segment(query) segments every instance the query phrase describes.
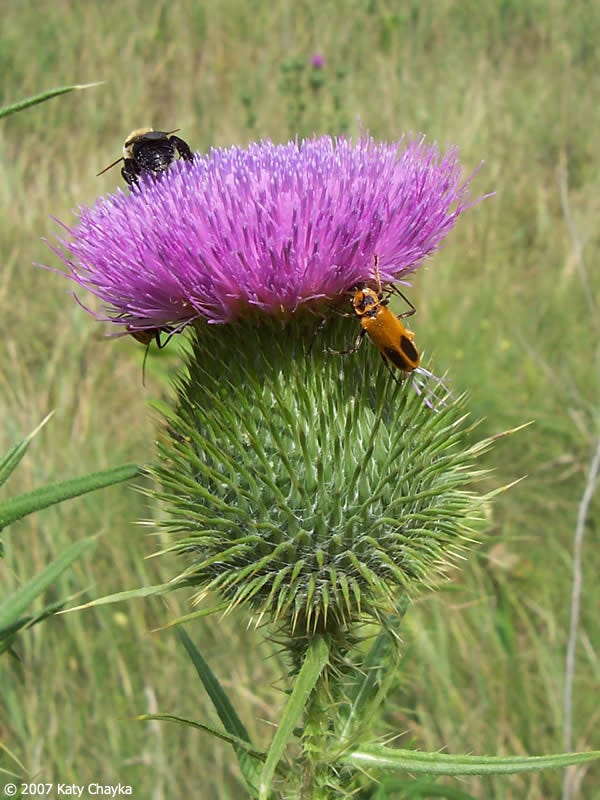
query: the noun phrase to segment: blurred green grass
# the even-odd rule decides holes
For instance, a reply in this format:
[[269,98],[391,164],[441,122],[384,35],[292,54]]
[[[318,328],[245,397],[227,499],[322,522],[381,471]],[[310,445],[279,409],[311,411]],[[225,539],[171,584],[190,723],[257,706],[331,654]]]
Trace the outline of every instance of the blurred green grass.
[[[161,372],[172,363],[169,349],[148,361],[147,389],[140,392],[143,349],[130,338],[110,339],[69,296],[70,288],[57,274],[32,268],[32,261],[58,266],[42,240],[57,230],[49,215],[69,222],[72,210],[121,184],[117,169],[97,178],[96,173],[119,154],[124,135],[137,126],[178,127],[194,149],[294,135],[299,99],[283,91],[285,65],[320,52],[326,60],[322,86],[301,105],[301,132],[359,133],[364,128],[381,139],[422,131],[441,144],[458,143],[467,173],[486,160],[473,191],[497,195],[471,210],[414,283],[416,340],[458,391],[468,390],[482,436],[534,419],[534,425],[498,444],[486,461],[494,470],[489,486],[528,476],[496,502],[491,537],[440,595],[424,597],[407,616],[405,676],[388,715],[397,731],[407,731],[423,749],[491,753],[543,753],[562,750],[562,702],[574,521],[599,427],[600,368],[599,189],[600,6],[581,0],[370,2],[208,2],[55,3],[50,14],[42,3],[9,1],[2,10],[0,102],[7,103],[56,85],[106,80],[104,86],[56,99],[4,120],[0,128],[2,370],[0,376],[0,449],[5,450],[53,408],[57,411],[4,491],[15,492],[126,461],[151,459],[158,416],[146,404],[165,391]],[[138,713],[161,711],[217,721],[172,633],[150,631],[190,608],[185,597],[105,607],[52,619],[21,637],[18,662],[0,660],[0,739],[39,781],[131,783],[138,797],[190,797],[238,798],[241,794],[231,754],[212,740],[179,727],[129,721]],[[179,567],[166,559],[146,560],[161,544],[135,521],[159,514],[131,487],[117,487],[46,511],[11,528],[1,575],[10,592],[77,538],[101,532],[99,546],[56,585],[56,598],[83,590],[94,596],[170,579]],[[282,668],[259,632],[247,631],[245,617],[190,624],[189,632],[233,697],[244,721],[259,744],[268,741],[282,703]],[[597,532],[599,502],[594,500],[585,549],[585,584],[575,692],[575,749],[599,748],[597,708],[600,588],[595,580],[600,559],[590,540]],[[558,797],[562,776],[556,773],[464,781],[474,796],[512,800]],[[578,797],[600,794],[600,771],[587,766]]]

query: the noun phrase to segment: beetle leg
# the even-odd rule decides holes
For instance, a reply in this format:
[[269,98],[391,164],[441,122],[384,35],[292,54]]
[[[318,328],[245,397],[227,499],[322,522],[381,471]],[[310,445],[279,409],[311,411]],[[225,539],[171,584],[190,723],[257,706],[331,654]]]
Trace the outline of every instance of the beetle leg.
[[390,294],[395,294],[401,297],[406,303],[410,309],[396,316],[400,319],[409,317],[416,313],[416,309],[412,302],[395,286],[392,285],[388,290]]
[[323,330],[328,321],[328,317],[324,316],[319,322],[315,328],[312,336],[310,344],[306,353],[307,357],[311,354],[314,344],[318,334]]
[[[326,325],[330,318],[329,316],[323,316],[315,328],[307,353],[307,357],[311,353],[316,339],[318,335],[323,329]],[[355,313],[336,312],[336,316],[345,317],[350,318],[348,317],[356,318]],[[347,352],[355,352],[354,350]]]
[[393,370],[386,356],[382,352],[382,358],[387,369],[395,383],[399,386],[403,386],[402,385],[404,378],[404,373],[400,376],[397,375],[398,370]]
[[364,338],[366,331],[364,328],[361,328],[354,345],[350,348],[345,350],[340,350],[340,351],[329,348],[326,348],[325,352],[335,355],[349,355],[355,353],[359,348]]

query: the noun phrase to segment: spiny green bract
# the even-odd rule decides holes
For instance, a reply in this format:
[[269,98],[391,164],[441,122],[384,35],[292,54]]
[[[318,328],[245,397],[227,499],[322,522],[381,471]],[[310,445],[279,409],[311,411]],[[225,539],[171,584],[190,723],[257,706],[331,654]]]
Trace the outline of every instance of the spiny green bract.
[[393,381],[375,349],[367,341],[356,355],[338,356],[325,351],[326,347],[346,347],[356,334],[356,321],[335,318],[313,339],[316,321],[197,327],[187,376],[179,381],[177,408],[168,416],[166,432],[159,443],[160,460],[156,470],[169,516],[161,525],[169,531],[172,549],[188,561],[181,577],[202,591],[216,590],[233,606],[247,602],[259,620],[274,622],[289,633],[334,632],[361,620],[380,616],[403,595],[433,581],[442,567],[464,547],[471,523],[481,516],[481,499],[464,487],[472,480],[475,451],[465,446],[466,430],[460,418],[460,402],[453,402],[435,414],[412,389],[409,377],[401,388]]

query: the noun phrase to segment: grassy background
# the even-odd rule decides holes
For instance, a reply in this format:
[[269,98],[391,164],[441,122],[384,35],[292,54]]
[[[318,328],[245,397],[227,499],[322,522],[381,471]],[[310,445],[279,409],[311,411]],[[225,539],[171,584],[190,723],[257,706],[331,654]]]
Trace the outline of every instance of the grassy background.
[[[72,209],[121,184],[117,169],[99,178],[94,175],[118,155],[125,135],[135,126],[178,127],[194,149],[241,144],[264,135],[281,142],[296,133],[369,131],[383,139],[421,130],[441,144],[457,143],[467,172],[486,159],[473,191],[497,194],[465,215],[443,249],[414,280],[418,342],[434,356],[438,372],[449,370],[455,388],[471,392],[471,408],[488,434],[534,419],[536,424],[497,446],[487,460],[498,483],[528,477],[496,502],[492,534],[444,593],[423,598],[407,617],[405,677],[389,715],[397,731],[409,731],[420,748],[483,753],[544,753],[562,750],[562,702],[575,518],[599,431],[600,323],[599,239],[600,5],[582,0],[456,0],[217,2],[42,3],[10,0],[3,7],[0,53],[3,103],[58,85],[106,80],[102,87],[61,97],[0,123],[1,310],[0,451],[34,428],[51,408],[57,411],[4,491],[17,493],[53,480],[152,456],[155,419],[146,402],[163,391],[150,366],[147,390],[140,392],[142,348],[128,338],[113,341],[69,298],[69,287],[58,277],[30,265],[55,262],[41,239],[56,229],[49,215],[69,221]],[[170,600],[114,606],[53,619],[21,637],[18,660],[0,660],[0,739],[21,762],[24,773],[43,781],[130,783],[137,797],[241,797],[230,753],[201,734],[173,726],[131,722],[130,717],[153,709],[216,721],[173,634],[151,631],[190,606]],[[178,569],[166,559],[146,560],[158,544],[136,521],[154,515],[142,496],[123,485],[55,508],[11,528],[1,573],[4,591],[12,591],[78,537],[101,533],[95,553],[79,562],[55,588],[56,598],[85,590],[94,596],[166,580]],[[241,615],[223,622],[210,619],[188,627],[258,741],[266,744],[283,700],[280,664]],[[574,748],[600,748],[598,711],[600,568],[596,498],[587,530],[584,593],[575,690]],[[479,798],[558,798],[562,774],[464,780],[463,786]],[[576,797],[600,797],[600,772],[597,767],[575,774]],[[310,86],[309,58],[316,51],[327,59],[320,88]]]

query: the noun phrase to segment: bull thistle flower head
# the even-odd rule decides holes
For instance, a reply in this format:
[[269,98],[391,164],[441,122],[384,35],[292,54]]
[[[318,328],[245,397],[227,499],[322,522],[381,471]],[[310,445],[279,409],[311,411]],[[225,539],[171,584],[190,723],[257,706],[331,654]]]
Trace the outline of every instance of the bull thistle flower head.
[[[468,188],[453,148],[444,155],[422,138],[383,144],[366,137],[355,143],[324,137],[281,145],[266,142],[196,155],[192,163],[177,162],[161,177],[146,176],[130,193],[120,191],[79,212],[79,221],[56,246],[74,282],[99,297],[105,307],[97,316],[133,331],[179,330],[188,325],[193,346],[186,370],[177,381],[177,401],[159,438],[157,476],[172,550],[183,555],[181,579],[197,587],[199,598],[214,589],[233,606],[248,605],[258,621],[271,621],[293,639],[317,632],[345,633],[357,622],[381,617],[403,597],[434,581],[440,570],[464,548],[471,527],[480,514],[481,500],[469,488],[477,448],[468,448],[460,398],[431,408],[438,384],[425,369],[397,384],[369,343],[350,356],[331,354],[350,346],[361,328],[349,302],[353,286],[373,282],[376,256],[383,285],[405,281],[439,245],[469,204]],[[413,388],[432,394],[425,404]]]

